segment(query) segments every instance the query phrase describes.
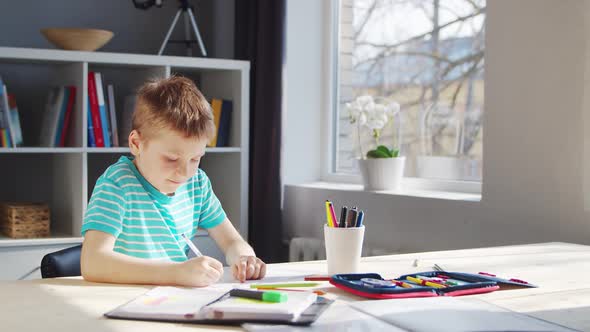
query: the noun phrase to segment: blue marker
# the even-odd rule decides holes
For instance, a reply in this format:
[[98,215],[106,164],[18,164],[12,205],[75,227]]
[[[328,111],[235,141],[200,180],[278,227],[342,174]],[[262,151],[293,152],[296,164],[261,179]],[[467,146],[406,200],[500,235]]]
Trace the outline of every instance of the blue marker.
[[361,210],[358,214],[358,217],[356,223],[356,227],[361,227],[363,224],[364,215],[364,211]]

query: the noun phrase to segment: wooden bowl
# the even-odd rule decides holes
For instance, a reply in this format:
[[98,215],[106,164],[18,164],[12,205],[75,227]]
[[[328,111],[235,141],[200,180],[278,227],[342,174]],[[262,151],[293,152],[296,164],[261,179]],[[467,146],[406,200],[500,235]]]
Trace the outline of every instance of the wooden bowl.
[[59,48],[67,50],[94,51],[105,45],[113,36],[113,32],[107,30],[75,28],[46,28],[41,30],[41,33],[53,44]]

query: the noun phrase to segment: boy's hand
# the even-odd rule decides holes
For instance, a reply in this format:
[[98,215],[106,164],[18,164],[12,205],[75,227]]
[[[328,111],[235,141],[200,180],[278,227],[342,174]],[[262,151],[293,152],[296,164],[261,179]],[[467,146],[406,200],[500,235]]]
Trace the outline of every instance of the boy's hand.
[[266,264],[260,259],[254,256],[240,256],[239,261],[233,264],[232,267],[233,276],[241,282],[251,279],[261,279],[265,276],[266,272]]
[[211,257],[205,256],[200,256],[202,257],[193,258],[178,265],[179,270],[177,272],[178,284],[193,287],[203,287],[214,283],[219,280],[223,273],[223,266],[221,262]]

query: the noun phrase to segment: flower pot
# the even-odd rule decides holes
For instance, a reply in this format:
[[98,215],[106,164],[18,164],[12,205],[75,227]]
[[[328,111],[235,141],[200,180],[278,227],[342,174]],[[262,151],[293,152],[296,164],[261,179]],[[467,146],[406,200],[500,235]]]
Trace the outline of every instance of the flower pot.
[[416,163],[417,177],[425,178],[470,181],[481,181],[481,161],[474,159],[453,157],[441,156],[416,156]]
[[375,191],[376,190],[397,190],[400,186],[402,177],[403,177],[405,165],[405,157],[397,157],[395,158],[360,159],[358,161],[362,177],[365,190]]

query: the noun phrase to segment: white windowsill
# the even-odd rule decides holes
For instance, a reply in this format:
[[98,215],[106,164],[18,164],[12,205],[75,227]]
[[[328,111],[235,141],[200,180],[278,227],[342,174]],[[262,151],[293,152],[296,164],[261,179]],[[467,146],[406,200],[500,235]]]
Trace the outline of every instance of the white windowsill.
[[299,184],[294,186],[298,187],[319,189],[369,193],[373,194],[401,196],[425,198],[435,199],[452,200],[479,202],[481,201],[481,193],[469,193],[435,190],[404,188],[394,191],[365,191],[361,184],[340,183],[332,182],[312,182],[314,183]]

